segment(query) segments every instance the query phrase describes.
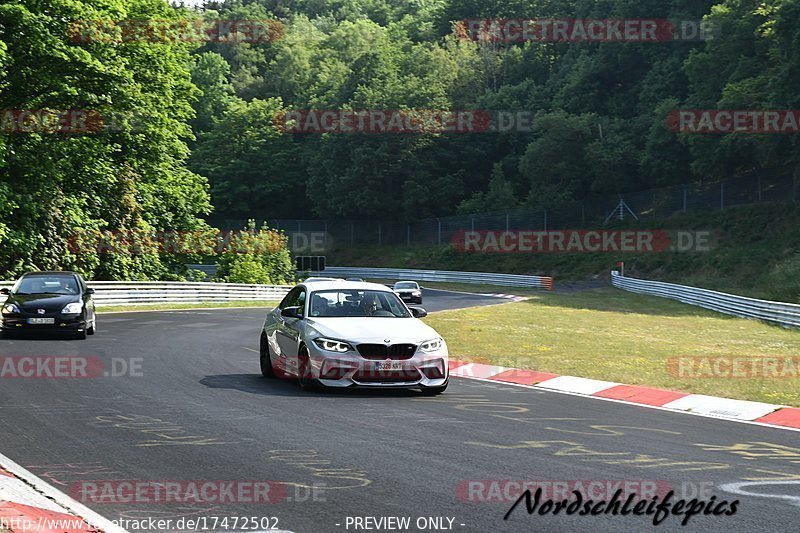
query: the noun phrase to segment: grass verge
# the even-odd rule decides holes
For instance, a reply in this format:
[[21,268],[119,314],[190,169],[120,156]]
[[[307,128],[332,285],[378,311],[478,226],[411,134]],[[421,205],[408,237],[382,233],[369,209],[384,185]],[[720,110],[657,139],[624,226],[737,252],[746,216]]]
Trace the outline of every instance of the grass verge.
[[215,302],[159,304],[102,306],[97,307],[97,314],[117,312],[144,311],[179,310],[188,309],[231,308],[247,307],[258,308],[274,308],[280,302],[274,301],[234,301],[230,302]]
[[729,317],[662,298],[629,293],[611,287],[567,294],[540,293],[523,302],[434,313],[425,320],[447,340],[452,358],[603,380],[755,401],[800,406],[799,368],[793,378],[682,378],[674,376],[668,371],[668,360],[683,356],[796,356],[800,351],[800,333],[754,321]]

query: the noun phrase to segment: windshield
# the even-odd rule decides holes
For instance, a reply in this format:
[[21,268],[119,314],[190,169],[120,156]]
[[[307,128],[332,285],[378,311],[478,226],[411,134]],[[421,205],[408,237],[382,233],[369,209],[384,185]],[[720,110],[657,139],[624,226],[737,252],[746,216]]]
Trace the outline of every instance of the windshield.
[[40,276],[27,276],[20,279],[13,288],[11,292],[15,294],[53,294],[76,295],[80,293],[77,281],[74,276],[61,275],[47,276]]
[[396,289],[417,289],[418,287],[416,283],[412,282],[399,282],[394,285],[395,290]]
[[310,301],[310,317],[368,317],[407,318],[411,317],[406,307],[396,295],[390,292],[367,290],[330,290],[314,292]]

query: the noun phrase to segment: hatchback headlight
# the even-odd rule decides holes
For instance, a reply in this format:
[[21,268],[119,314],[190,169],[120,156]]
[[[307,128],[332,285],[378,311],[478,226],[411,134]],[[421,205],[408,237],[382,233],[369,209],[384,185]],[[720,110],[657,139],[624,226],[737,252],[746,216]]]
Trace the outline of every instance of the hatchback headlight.
[[19,308],[14,304],[6,304],[2,309],[2,313],[5,314],[19,314],[20,312]]
[[352,347],[347,343],[340,341],[323,338],[318,338],[313,341],[320,349],[327,351],[342,353],[352,350]]
[[443,347],[444,341],[440,338],[424,341],[420,346],[419,349],[424,352],[435,352],[439,350]]
[[75,302],[66,305],[61,312],[63,314],[79,314],[82,312],[83,304],[79,302]]

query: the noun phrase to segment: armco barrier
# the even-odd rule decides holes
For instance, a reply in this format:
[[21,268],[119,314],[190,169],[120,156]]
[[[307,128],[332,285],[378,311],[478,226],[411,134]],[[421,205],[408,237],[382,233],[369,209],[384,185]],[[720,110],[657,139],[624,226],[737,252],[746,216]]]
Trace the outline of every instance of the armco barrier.
[[672,299],[713,310],[722,313],[745,318],[757,319],[789,327],[800,327],[800,305],[787,303],[763,300],[734,295],[705,289],[662,282],[638,279],[621,276],[618,271],[611,271],[612,286],[633,292],[653,295]]
[[[97,306],[118,305],[130,305],[166,303],[186,303],[248,301],[273,301],[282,299],[292,286],[235,284],[227,283],[160,282],[95,281],[87,284],[95,290],[94,300]],[[14,282],[0,282],[0,287],[10,287]]]
[[408,280],[422,282],[451,282],[534,288],[553,290],[553,278],[549,277],[492,273],[430,270],[353,267],[327,267],[319,275],[329,277],[345,278],[352,277],[375,279],[402,280]]

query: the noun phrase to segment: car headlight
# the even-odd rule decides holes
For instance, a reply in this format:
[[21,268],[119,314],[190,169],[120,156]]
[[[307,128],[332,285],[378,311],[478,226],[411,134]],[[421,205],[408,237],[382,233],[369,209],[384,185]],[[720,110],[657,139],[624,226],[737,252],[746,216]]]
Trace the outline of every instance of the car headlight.
[[6,304],[2,309],[2,313],[5,314],[19,314],[20,312],[19,308],[14,304]]
[[441,349],[444,343],[443,339],[439,338],[423,342],[420,346],[419,349],[424,352],[435,352]]
[[79,314],[82,312],[83,304],[80,302],[75,302],[66,305],[61,312],[63,314]]
[[411,295],[412,294],[414,296],[421,296],[421,291],[412,291]]
[[347,343],[335,340],[328,339],[324,338],[318,338],[313,341],[320,349],[327,351],[342,353],[352,350],[352,347]]

